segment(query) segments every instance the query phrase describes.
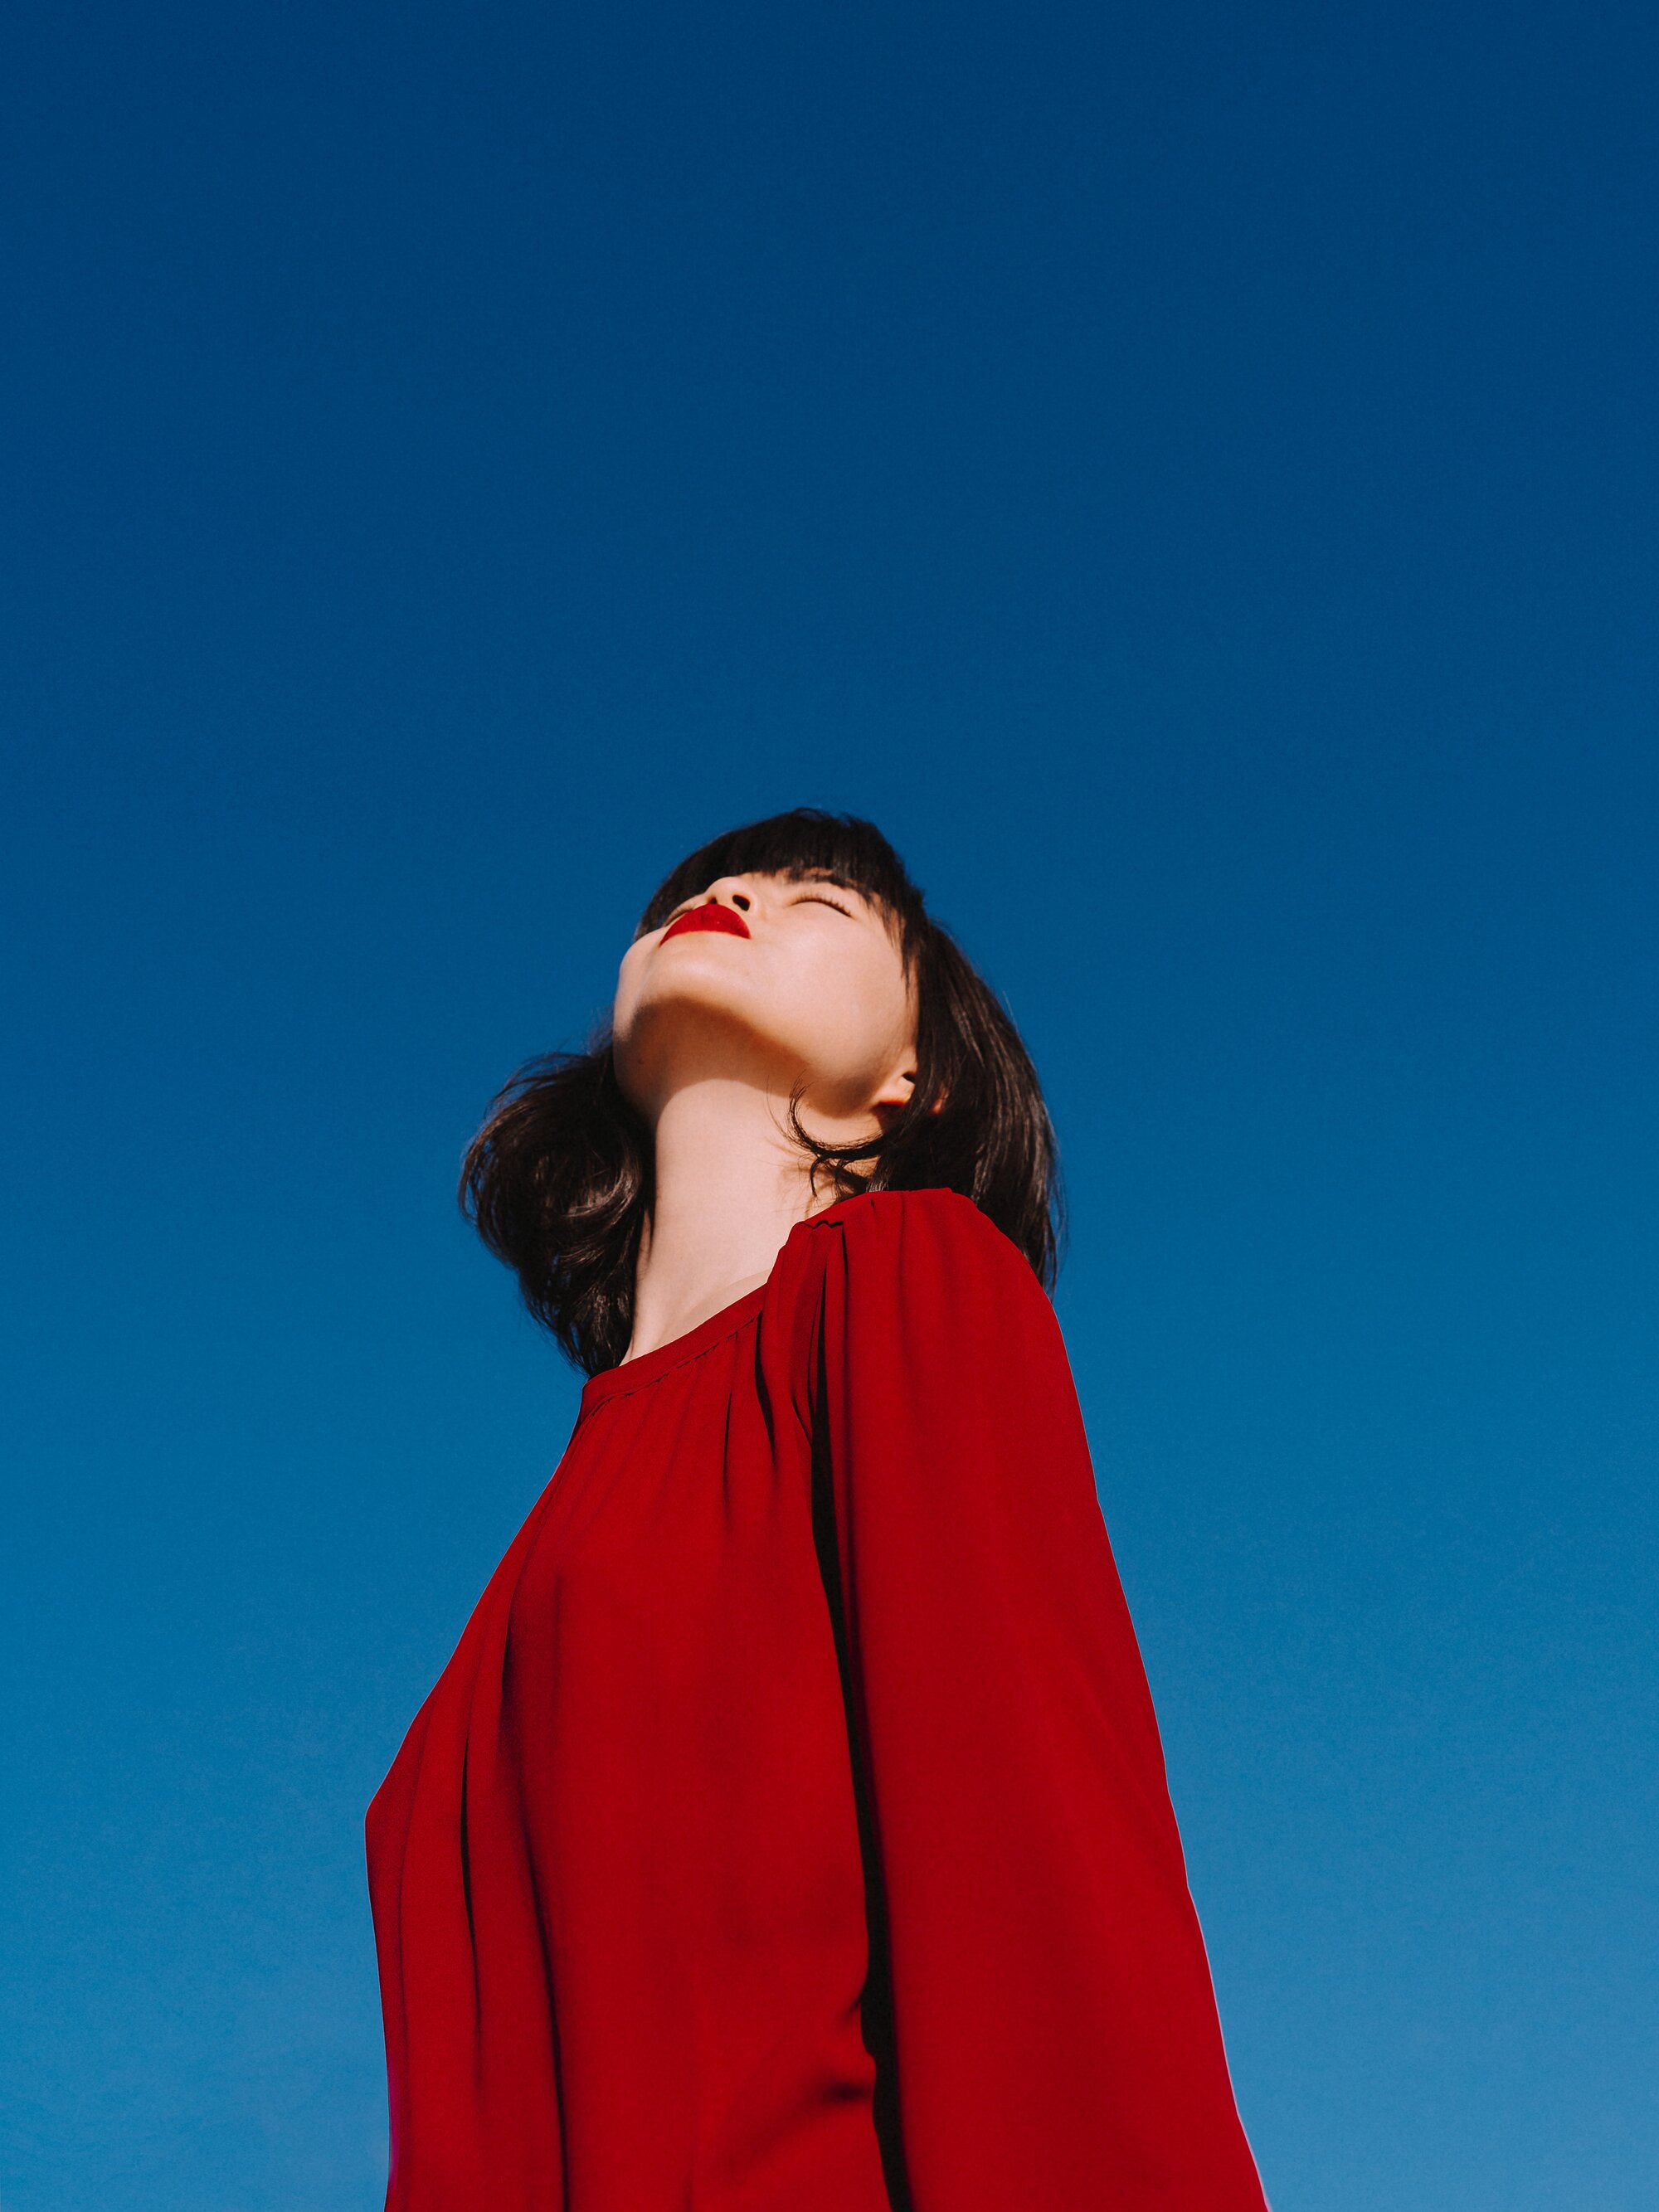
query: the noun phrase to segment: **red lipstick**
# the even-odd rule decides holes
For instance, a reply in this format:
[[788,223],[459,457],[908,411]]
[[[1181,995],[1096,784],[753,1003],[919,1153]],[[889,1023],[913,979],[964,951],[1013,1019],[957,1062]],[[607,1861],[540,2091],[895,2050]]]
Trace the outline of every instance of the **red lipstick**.
[[714,931],[748,939],[750,933],[740,914],[735,909],[715,902],[708,902],[690,908],[676,919],[664,932],[660,941],[665,943],[671,938],[692,931]]

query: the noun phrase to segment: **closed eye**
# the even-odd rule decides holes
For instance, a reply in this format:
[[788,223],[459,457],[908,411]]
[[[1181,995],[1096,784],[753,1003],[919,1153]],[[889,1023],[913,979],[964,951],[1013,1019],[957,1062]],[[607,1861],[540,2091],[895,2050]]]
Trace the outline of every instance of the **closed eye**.
[[807,894],[789,902],[793,904],[812,902],[823,903],[854,919],[852,910],[840,901],[821,894]]

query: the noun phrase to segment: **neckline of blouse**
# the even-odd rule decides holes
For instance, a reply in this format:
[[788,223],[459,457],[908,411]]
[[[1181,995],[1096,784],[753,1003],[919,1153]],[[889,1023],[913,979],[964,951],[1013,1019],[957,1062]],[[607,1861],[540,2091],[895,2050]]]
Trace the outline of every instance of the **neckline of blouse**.
[[647,1386],[676,1367],[696,1358],[740,1328],[760,1312],[793,1240],[866,1194],[851,1194],[793,1225],[766,1280],[682,1334],[646,1353],[589,1376],[580,1395],[579,1419],[601,1402]]
[[759,1313],[771,1284],[769,1279],[680,1335],[645,1353],[590,1376],[581,1392],[580,1410],[584,1415],[600,1401],[648,1386],[673,1368],[696,1358],[736,1331]]

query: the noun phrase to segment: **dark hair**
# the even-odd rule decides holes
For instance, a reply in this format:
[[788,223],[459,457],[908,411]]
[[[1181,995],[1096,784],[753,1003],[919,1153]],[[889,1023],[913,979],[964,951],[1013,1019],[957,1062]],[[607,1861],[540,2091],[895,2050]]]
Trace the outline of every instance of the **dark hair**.
[[[1025,1254],[1045,1287],[1051,1289],[1058,1261],[1060,1212],[1054,1137],[1031,1061],[1008,1013],[946,931],[929,916],[899,857],[873,824],[854,817],[800,808],[726,832],[692,853],[663,882],[642,913],[635,936],[659,928],[674,908],[722,876],[750,872],[830,881],[869,898],[892,929],[917,994],[917,1074],[911,1099],[869,1142],[836,1147],[814,1141],[790,1105],[793,1134],[842,1196],[869,1189],[951,1188],[969,1197]],[[618,1086],[607,1026],[584,1052],[544,1054],[520,1070],[497,1096],[465,1158],[459,1199],[490,1251],[516,1271],[526,1304],[574,1364],[591,1376],[623,1360],[632,1334],[635,1263],[653,1198],[651,1135]]]

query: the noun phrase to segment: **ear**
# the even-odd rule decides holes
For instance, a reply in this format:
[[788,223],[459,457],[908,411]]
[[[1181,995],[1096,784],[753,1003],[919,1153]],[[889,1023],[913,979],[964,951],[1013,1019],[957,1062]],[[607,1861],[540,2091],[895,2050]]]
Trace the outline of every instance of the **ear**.
[[[910,1103],[915,1085],[915,1068],[909,1066],[897,1072],[884,1085],[872,1105],[884,1133],[899,1113]],[[941,1109],[943,1099],[935,1101],[931,1110],[936,1114]]]

